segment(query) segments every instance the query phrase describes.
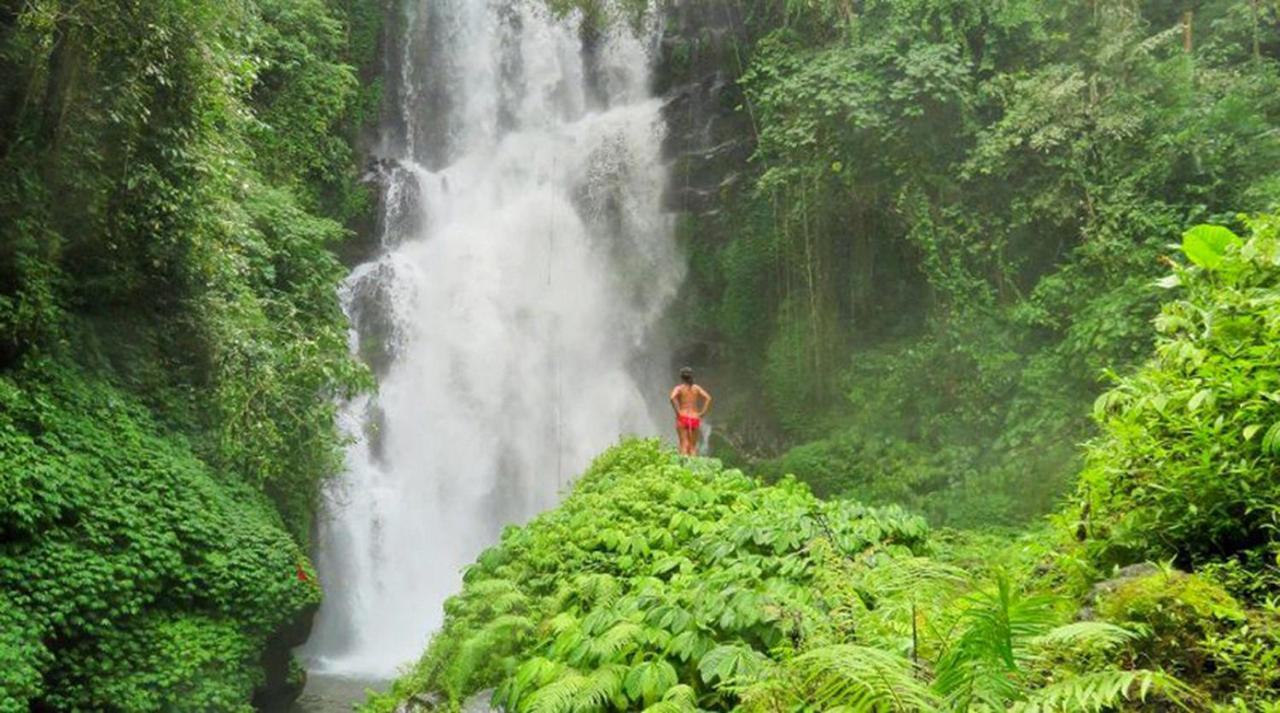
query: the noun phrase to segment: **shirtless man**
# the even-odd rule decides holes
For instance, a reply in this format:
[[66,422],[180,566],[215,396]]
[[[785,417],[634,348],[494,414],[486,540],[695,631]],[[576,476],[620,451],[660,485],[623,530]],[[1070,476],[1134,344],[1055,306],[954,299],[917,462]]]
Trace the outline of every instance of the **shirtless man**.
[[[670,402],[676,414],[676,424],[679,443],[679,450],[682,455],[693,456],[697,455],[701,419],[710,408],[712,399],[709,393],[693,382],[693,369],[686,367],[679,372],[682,382],[673,389],[670,396]],[[704,401],[699,409],[699,399]]]

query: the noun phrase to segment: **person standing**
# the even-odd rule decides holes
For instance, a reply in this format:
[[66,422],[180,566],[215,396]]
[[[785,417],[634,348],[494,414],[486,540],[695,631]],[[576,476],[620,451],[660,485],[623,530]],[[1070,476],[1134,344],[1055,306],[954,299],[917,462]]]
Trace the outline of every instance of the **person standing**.
[[670,402],[676,414],[676,426],[679,443],[679,450],[682,455],[697,456],[701,419],[711,406],[712,398],[706,390],[694,383],[693,368],[685,367],[680,370],[681,383],[674,388],[670,395]]

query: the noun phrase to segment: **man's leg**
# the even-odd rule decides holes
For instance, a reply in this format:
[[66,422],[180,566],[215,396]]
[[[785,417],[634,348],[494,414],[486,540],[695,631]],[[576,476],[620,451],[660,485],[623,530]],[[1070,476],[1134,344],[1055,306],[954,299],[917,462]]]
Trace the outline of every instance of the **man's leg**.
[[686,429],[677,422],[678,451],[680,455],[685,455],[686,451],[686,434],[685,436]]
[[689,456],[697,456],[698,452],[698,447],[700,443],[700,429],[696,428],[689,429],[688,439],[689,445]]

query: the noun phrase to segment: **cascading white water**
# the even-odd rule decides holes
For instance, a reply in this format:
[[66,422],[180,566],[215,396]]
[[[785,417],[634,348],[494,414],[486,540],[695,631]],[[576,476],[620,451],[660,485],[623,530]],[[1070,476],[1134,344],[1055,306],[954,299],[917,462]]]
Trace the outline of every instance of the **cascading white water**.
[[682,277],[661,199],[665,178],[660,152],[663,128],[659,102],[648,93],[649,52],[642,32],[581,33],[575,20],[556,21],[538,0],[407,0],[399,39],[393,43],[390,90],[398,108],[384,125],[382,172],[385,188],[381,254],[352,272],[341,293],[353,326],[353,345],[379,373],[379,388],[345,408],[342,425],[352,437],[345,475],[332,487],[320,529],[318,565],[327,596],[303,655],[314,669],[381,678],[418,656],[442,618],[442,602],[460,586],[460,570],[508,526],[552,505],[568,480],[623,433],[654,433],[653,394],[642,393],[635,371],[653,350],[651,332]]

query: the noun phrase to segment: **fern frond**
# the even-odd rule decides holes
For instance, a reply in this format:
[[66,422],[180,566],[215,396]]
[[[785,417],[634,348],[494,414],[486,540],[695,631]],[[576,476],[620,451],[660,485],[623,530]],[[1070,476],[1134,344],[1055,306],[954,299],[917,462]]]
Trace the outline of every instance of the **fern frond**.
[[1058,649],[1106,649],[1132,642],[1143,637],[1139,633],[1111,623],[1099,621],[1079,621],[1057,627],[1042,635],[1034,638],[1031,643],[1039,647]]
[[476,601],[489,601],[510,594],[516,594],[523,596],[516,584],[510,580],[496,577],[468,583],[466,593],[469,598]]
[[921,557],[900,557],[879,559],[876,566],[863,569],[859,582],[860,587],[869,591],[889,595],[904,593],[919,593],[925,585],[933,587],[954,587],[963,585],[969,578],[965,571],[957,567],[932,559]]
[[489,601],[489,609],[494,612],[500,614],[511,613],[520,610],[526,610],[528,607],[528,599],[523,593],[516,591],[512,591],[503,594]]
[[1019,713],[1060,713],[1080,711],[1096,712],[1113,708],[1124,701],[1147,702],[1153,694],[1182,710],[1189,710],[1196,697],[1193,690],[1175,677],[1160,671],[1110,669],[1082,674],[1053,684],[1035,692],[1027,702],[1012,707]]
[[622,618],[619,613],[610,608],[601,608],[592,609],[582,620],[582,628],[585,633],[592,635],[599,635],[610,628]]
[[977,701],[996,708],[1003,708],[1007,702],[1021,699],[1023,673],[1022,666],[1031,657],[1027,650],[1032,640],[1047,633],[1056,621],[1056,598],[1042,595],[1025,596],[1016,590],[1007,576],[1001,572],[996,575],[994,587],[968,596],[959,603],[963,608],[958,619],[961,633],[937,663],[934,690],[945,697],[953,707],[964,708]]
[[620,664],[607,664],[592,671],[574,697],[574,710],[584,712],[605,710],[614,702],[625,701],[622,695],[625,680],[628,670],[627,666]]
[[617,579],[608,574],[598,573],[578,577],[575,581],[574,586],[583,602],[596,606],[611,606],[621,594],[622,588]]
[[572,613],[566,612],[561,612],[556,615],[544,623],[544,627],[553,634],[558,635],[569,629],[574,629],[578,628],[579,623],[577,618]]
[[662,701],[643,709],[643,713],[696,713],[699,709],[693,704],[683,701]]
[[633,622],[623,621],[616,624],[611,628],[592,642],[592,654],[601,662],[617,661],[621,655],[638,646],[645,636],[645,630],[643,626]]
[[575,700],[589,682],[588,678],[577,671],[571,670],[562,671],[557,679],[540,688],[529,697],[526,705],[519,709],[528,713],[573,713]]
[[788,662],[787,668],[799,674],[809,694],[808,701],[824,709],[839,708],[855,712],[904,711],[929,711],[938,709],[938,700],[915,676],[912,664],[909,660],[878,649],[854,645],[837,645],[812,650]]
[[691,707],[696,707],[697,697],[696,691],[690,686],[686,684],[680,684],[670,687],[663,696],[663,702],[683,703]]

